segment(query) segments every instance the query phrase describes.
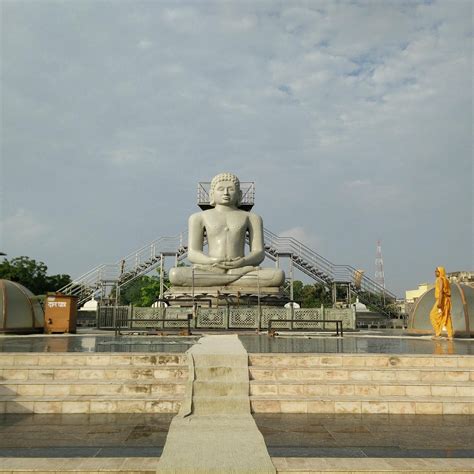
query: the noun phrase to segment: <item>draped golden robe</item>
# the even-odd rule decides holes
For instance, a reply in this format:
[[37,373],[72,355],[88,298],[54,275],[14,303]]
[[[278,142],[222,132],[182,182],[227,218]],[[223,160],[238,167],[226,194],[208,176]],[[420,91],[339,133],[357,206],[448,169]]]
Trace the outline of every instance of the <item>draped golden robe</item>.
[[439,273],[439,277],[437,277],[435,285],[435,303],[430,313],[430,318],[436,337],[440,337],[443,327],[446,327],[448,338],[453,338],[453,329],[451,315],[451,294],[450,283],[446,277],[446,273],[444,267],[436,267]]

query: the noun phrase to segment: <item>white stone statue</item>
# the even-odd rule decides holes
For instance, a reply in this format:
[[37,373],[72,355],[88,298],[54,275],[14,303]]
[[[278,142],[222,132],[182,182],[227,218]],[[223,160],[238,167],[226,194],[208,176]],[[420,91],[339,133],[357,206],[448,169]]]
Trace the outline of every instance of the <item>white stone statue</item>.
[[[194,267],[177,267],[170,270],[169,278],[172,285],[184,287],[213,287],[217,286],[240,287],[278,287],[283,284],[285,276],[281,269],[263,268],[257,266],[265,259],[262,218],[256,214],[238,209],[242,196],[239,179],[231,173],[220,173],[212,179],[210,193],[210,203],[214,208],[191,215],[189,219],[188,258]],[[250,242],[250,252],[245,256],[245,241],[248,233]],[[208,255],[203,252],[204,240],[206,236],[208,245]]]

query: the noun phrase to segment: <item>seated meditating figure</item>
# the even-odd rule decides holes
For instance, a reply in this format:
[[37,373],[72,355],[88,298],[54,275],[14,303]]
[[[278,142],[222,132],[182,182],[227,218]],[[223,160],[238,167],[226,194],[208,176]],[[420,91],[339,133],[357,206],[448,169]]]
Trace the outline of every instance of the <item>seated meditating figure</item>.
[[[194,267],[177,267],[170,270],[169,277],[172,285],[186,287],[234,286],[243,287],[278,287],[283,284],[285,276],[281,269],[263,268],[257,266],[265,259],[262,218],[256,214],[239,209],[242,196],[239,179],[231,173],[220,173],[212,179],[210,193],[210,203],[214,208],[191,215],[189,219],[188,258]],[[245,255],[246,235],[249,235],[250,251]],[[203,252],[204,238],[208,242],[208,255]]]

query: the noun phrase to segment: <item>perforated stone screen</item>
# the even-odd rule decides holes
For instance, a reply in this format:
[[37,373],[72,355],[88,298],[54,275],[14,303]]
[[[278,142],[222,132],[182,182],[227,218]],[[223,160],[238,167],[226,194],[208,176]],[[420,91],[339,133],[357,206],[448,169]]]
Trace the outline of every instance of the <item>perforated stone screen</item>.
[[229,328],[258,328],[258,308],[231,308],[229,316]]
[[194,321],[194,326],[197,328],[222,329],[226,329],[226,322],[227,308],[217,308],[213,309],[209,308],[199,308],[197,314],[197,321]]
[[[288,329],[292,328],[304,330],[327,329],[332,329],[331,325],[323,326],[322,321],[335,319],[342,320],[344,329],[355,329],[355,314],[351,308],[308,308],[294,309],[292,317],[291,309],[276,307],[248,307],[233,308],[221,307],[219,308],[198,308],[195,317],[191,323],[191,327],[201,329],[267,329],[269,320],[273,319],[272,328],[279,329]],[[133,307],[131,311],[129,306],[120,307],[99,307],[99,327],[106,328],[114,328],[117,320],[121,328],[131,327],[124,321],[133,317],[133,326],[137,328],[149,327],[154,324],[144,320],[155,319],[181,319],[186,320],[187,316],[192,312],[191,308],[170,307],[166,308],[149,308]],[[166,321],[157,323],[154,327],[161,328],[182,327],[182,322]],[[274,320],[293,319],[293,323]],[[321,325],[315,325],[313,321],[321,321]]]

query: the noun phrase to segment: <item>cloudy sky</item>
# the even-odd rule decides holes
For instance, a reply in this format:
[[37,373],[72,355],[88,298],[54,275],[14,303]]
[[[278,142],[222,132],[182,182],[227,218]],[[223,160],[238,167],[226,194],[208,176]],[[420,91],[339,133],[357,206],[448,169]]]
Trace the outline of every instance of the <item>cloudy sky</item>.
[[222,171],[234,171],[243,181],[256,181],[256,212],[263,216],[265,227],[278,234],[294,236],[331,261],[363,269],[374,277],[376,241],[382,241],[386,286],[399,295],[422,282],[432,280],[434,266],[442,264],[450,271],[473,270],[472,69],[472,2],[460,0],[428,1],[232,1],[228,2],[106,1],[1,1],[1,165],[1,249],[11,257],[26,255],[46,263],[50,273],[67,273],[76,277],[100,263],[111,263],[153,239],[186,231],[187,216],[196,210],[196,185]]

